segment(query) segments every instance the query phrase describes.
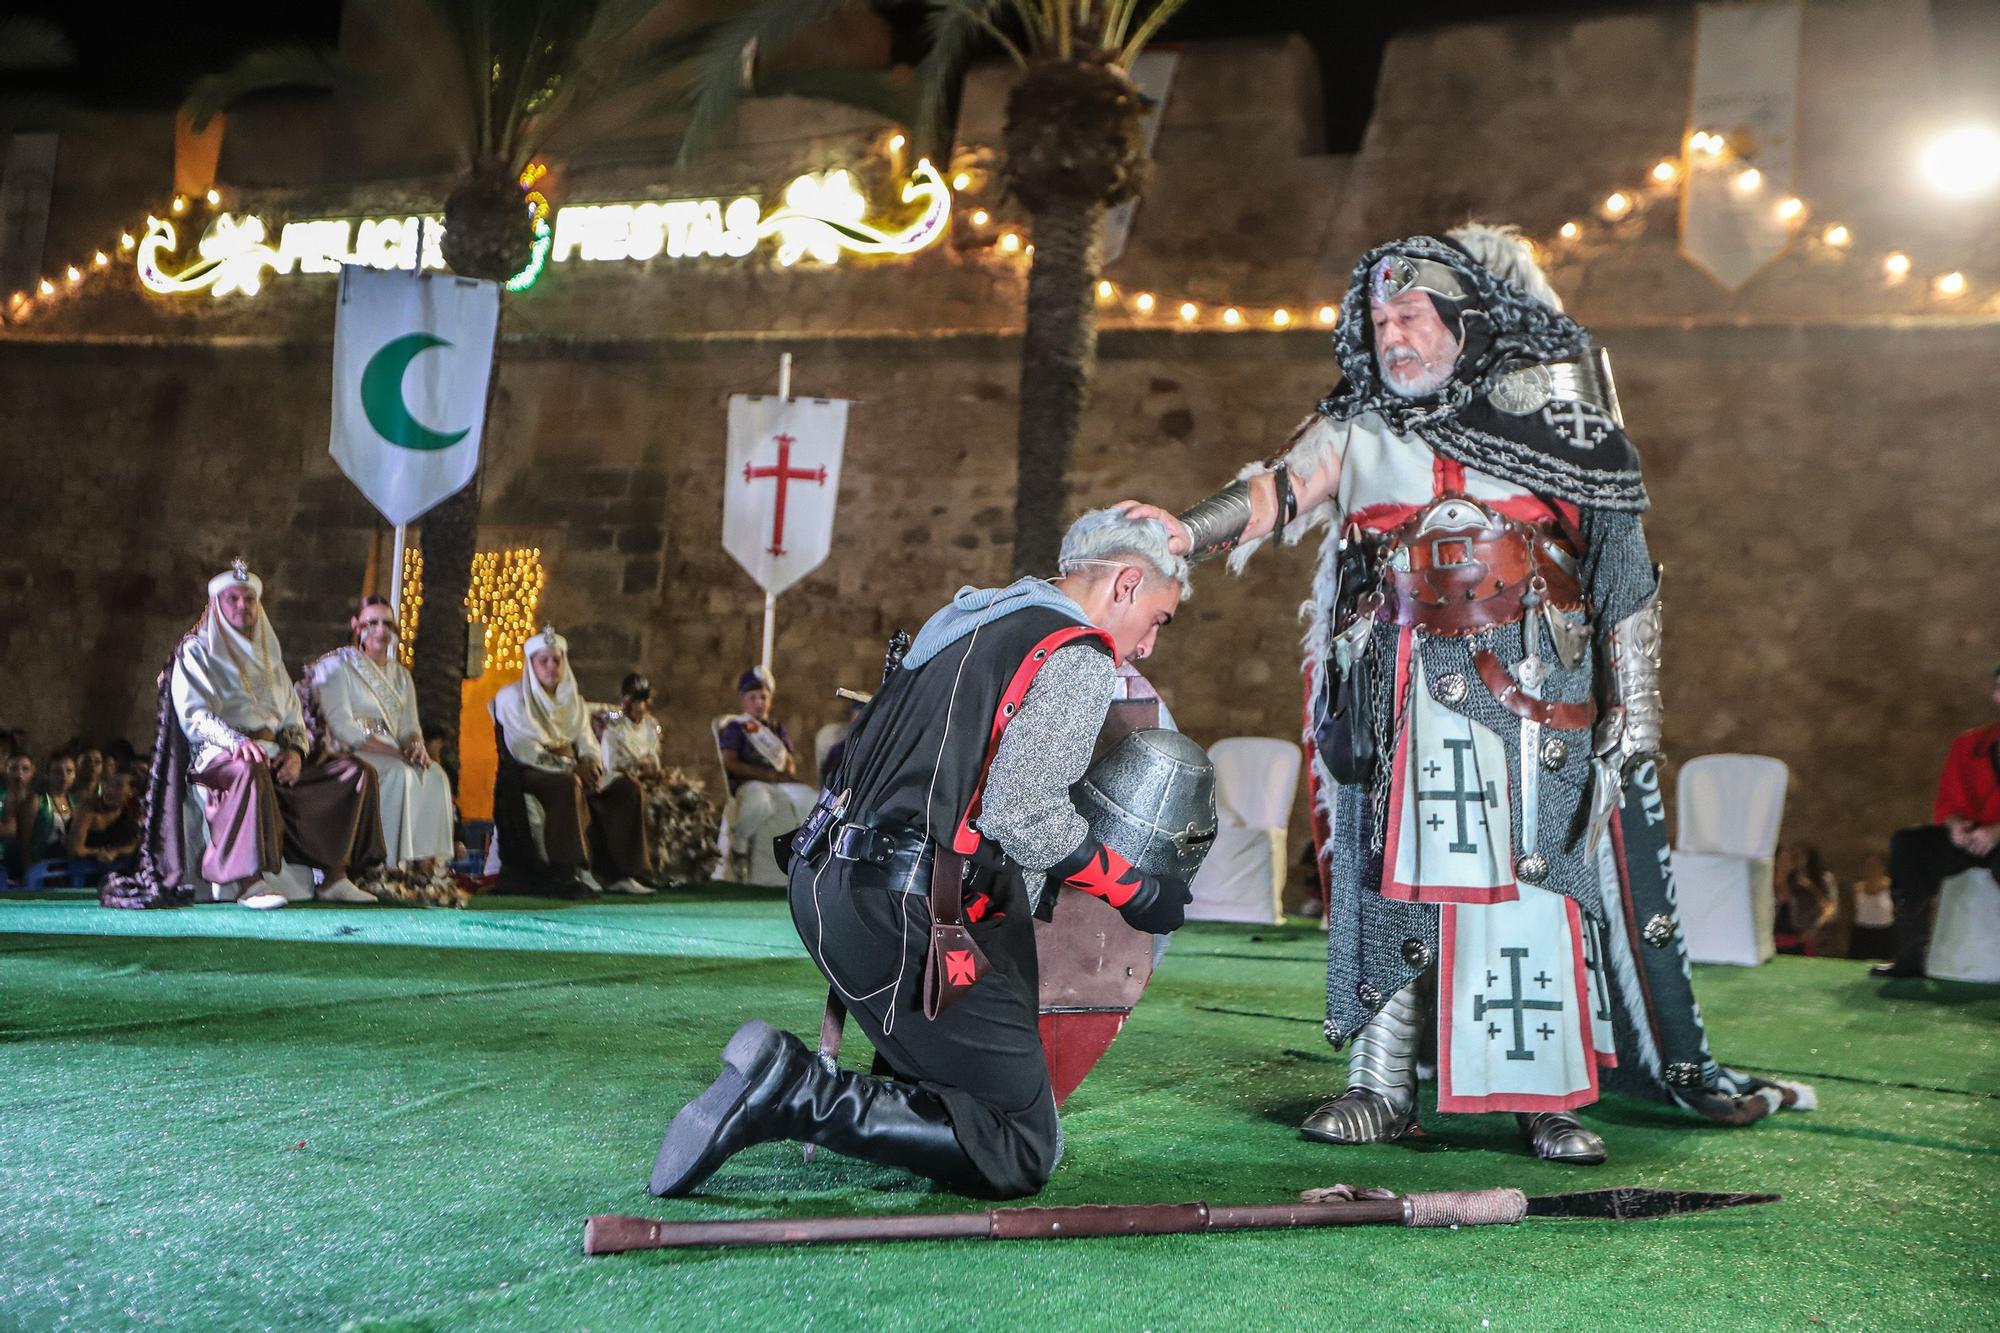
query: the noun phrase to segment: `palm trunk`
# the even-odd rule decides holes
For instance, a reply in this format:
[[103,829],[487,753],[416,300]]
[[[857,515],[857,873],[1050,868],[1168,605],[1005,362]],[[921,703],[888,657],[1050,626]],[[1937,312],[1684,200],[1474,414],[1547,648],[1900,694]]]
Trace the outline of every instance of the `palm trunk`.
[[426,513],[420,522],[423,559],[422,609],[418,625],[412,674],[416,689],[419,713],[426,726],[442,729],[455,746],[459,731],[468,643],[468,625],[464,608],[476,546],[481,468],[467,486]]
[[1013,573],[1053,575],[1061,539],[1069,521],[1067,475],[1074,444],[1094,373],[1097,333],[1094,288],[1100,274],[1106,206],[1101,202],[1060,199],[1036,213],[1023,351],[1017,453],[1018,476]]

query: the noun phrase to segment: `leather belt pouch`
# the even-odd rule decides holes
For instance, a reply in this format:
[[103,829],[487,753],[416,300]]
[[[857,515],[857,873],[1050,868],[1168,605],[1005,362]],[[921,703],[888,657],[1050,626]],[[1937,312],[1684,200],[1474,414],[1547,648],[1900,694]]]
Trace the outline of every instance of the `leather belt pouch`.
[[962,921],[964,855],[940,845],[933,854],[930,897],[932,925],[924,975],[923,1009],[926,1019],[933,1019],[964,996],[988,970],[988,962]]

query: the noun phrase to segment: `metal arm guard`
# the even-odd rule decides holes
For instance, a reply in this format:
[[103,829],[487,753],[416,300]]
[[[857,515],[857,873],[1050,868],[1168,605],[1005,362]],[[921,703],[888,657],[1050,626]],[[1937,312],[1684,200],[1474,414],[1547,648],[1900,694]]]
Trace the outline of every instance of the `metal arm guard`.
[[1248,481],[1239,479],[1215,494],[1201,501],[1177,516],[1190,532],[1189,560],[1200,560],[1224,553],[1236,544],[1251,523],[1252,511]]
[[1662,626],[1660,606],[1657,595],[1613,628],[1609,640],[1611,668],[1620,722],[1615,751],[1621,767],[1628,771],[1643,760],[1660,757],[1662,746],[1663,705],[1660,684],[1662,657]]

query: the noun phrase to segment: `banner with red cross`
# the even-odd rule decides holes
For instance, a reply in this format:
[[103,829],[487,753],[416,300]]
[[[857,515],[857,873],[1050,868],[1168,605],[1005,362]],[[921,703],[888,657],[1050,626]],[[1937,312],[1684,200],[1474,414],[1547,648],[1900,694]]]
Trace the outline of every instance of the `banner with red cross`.
[[735,395],[729,399],[727,460],[724,481],[723,539],[725,548],[765,592],[778,595],[823,563],[830,551],[849,402],[838,400]]

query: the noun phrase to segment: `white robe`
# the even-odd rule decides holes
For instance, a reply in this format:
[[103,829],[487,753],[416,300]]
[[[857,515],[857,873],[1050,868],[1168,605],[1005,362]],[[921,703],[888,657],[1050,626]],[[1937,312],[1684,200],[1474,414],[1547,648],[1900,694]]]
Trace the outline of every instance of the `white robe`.
[[621,711],[612,717],[605,727],[600,744],[600,756],[603,773],[601,785],[607,785],[621,774],[635,774],[644,767],[659,765],[661,733],[658,721],[650,716],[636,724]]
[[399,867],[418,860],[451,858],[454,843],[452,804],[448,778],[438,765],[420,771],[400,756],[363,751],[362,744],[371,736],[400,747],[421,735],[414,686],[408,671],[392,658],[379,668],[352,646],[328,655],[314,673],[313,684],[326,730],[327,749],[336,753],[354,753],[376,770],[381,818],[388,865]]

